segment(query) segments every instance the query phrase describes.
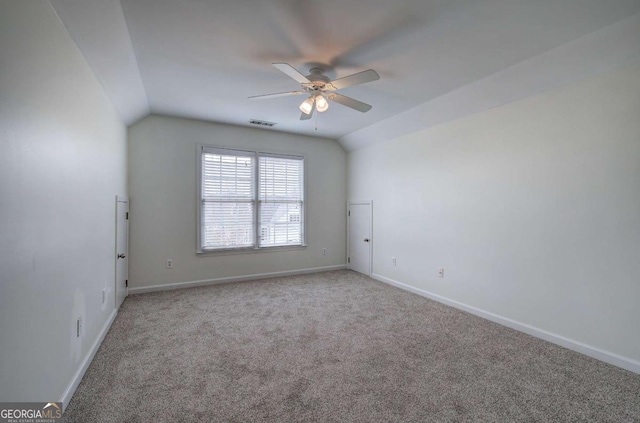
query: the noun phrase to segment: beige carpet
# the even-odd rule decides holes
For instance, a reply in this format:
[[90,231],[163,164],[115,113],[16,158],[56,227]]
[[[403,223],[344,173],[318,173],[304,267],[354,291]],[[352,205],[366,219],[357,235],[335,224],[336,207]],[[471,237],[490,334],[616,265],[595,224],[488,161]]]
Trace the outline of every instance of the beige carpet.
[[429,422],[452,421],[549,422],[589,421],[640,422],[640,376],[348,271],[326,273],[129,296],[65,413],[68,422],[291,422],[314,421],[339,422]]

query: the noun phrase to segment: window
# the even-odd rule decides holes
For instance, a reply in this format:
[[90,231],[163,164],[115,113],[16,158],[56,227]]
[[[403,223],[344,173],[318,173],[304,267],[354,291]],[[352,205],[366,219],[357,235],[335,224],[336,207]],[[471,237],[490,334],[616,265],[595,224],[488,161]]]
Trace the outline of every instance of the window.
[[300,157],[257,152],[224,149],[202,146],[200,152],[200,196],[198,252],[235,249],[255,249],[273,247],[304,245],[304,159]]
[[255,157],[251,152],[227,151],[203,148],[201,167],[201,249],[232,248],[252,247],[255,243],[254,239],[255,181]]
[[259,242],[260,247],[269,246],[302,245],[302,219],[301,219],[303,204],[303,161],[299,158],[283,157],[267,155],[259,155],[259,202],[260,230],[261,236]]

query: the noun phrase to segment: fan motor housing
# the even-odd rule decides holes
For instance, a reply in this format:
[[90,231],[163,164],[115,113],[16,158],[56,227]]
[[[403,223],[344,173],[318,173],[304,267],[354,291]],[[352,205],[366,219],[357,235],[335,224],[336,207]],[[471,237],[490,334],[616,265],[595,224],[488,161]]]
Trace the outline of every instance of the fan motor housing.
[[324,70],[318,67],[310,68],[310,74],[306,76],[311,82],[311,84],[306,84],[308,89],[315,91],[320,91],[324,89],[326,83],[330,82],[330,78],[324,75]]

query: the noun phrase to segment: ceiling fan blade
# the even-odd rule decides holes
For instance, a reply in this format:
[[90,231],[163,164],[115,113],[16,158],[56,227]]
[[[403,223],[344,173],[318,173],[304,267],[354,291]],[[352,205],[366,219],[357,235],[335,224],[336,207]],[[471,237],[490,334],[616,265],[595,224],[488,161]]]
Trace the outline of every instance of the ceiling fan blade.
[[285,92],[254,96],[248,97],[248,99],[253,100],[258,100],[275,98],[305,94],[305,92],[303,91],[292,91],[290,92]]
[[300,120],[307,120],[311,119],[316,109],[315,101],[309,114],[307,114],[303,112],[301,113]]
[[363,113],[368,111],[373,107],[370,105],[362,102],[346,96],[336,93],[332,93],[328,95],[328,99],[350,108],[354,109]]
[[273,63],[272,65],[295,80],[299,83],[303,84],[304,83],[309,83],[311,82],[307,77],[303,75],[290,65],[286,63]]
[[332,81],[325,86],[329,90],[337,90],[352,86],[374,81],[380,79],[380,77],[376,71],[370,69],[354,74]]

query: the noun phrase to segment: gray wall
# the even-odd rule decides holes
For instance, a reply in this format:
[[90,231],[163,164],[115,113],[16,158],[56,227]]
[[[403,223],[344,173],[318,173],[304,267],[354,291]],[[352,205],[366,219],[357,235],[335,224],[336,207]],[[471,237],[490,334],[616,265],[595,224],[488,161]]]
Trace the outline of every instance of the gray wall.
[[[115,195],[126,195],[126,130],[95,77],[47,1],[3,1],[0,6],[0,134],[2,141],[0,162],[0,401],[60,401],[101,330],[114,311]],[[77,316],[83,316],[84,330],[82,337],[76,339],[75,324]],[[102,305],[102,291],[105,286],[108,290],[106,303]]]
[[[151,116],[129,128],[129,188],[131,196],[130,243],[130,288],[138,288],[177,283],[340,265],[345,265],[346,221],[346,154],[336,141],[324,139],[164,116]],[[196,165],[197,143],[224,147],[304,154],[306,159],[307,248],[303,250],[215,256],[209,255],[196,255],[196,216],[197,210]],[[170,257],[174,262],[174,269],[166,269],[166,261]],[[322,256],[322,248],[327,248],[327,256]]]
[[[374,200],[373,246],[373,274],[447,299],[632,360],[640,370],[640,306],[640,187],[640,66],[629,66],[561,90],[557,90],[367,148],[349,154],[349,199]],[[437,267],[445,267],[445,279],[437,278]],[[391,257],[397,257],[397,267],[392,265]]]

